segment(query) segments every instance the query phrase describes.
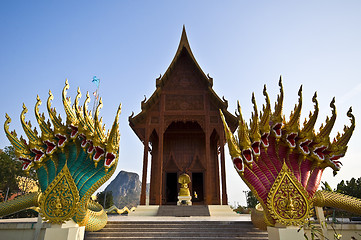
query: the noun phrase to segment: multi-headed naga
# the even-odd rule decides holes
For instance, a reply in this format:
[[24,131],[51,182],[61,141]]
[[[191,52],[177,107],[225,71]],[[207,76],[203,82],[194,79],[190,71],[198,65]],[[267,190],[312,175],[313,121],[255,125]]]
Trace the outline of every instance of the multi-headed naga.
[[30,207],[38,207],[42,218],[52,223],[62,223],[72,219],[81,226],[85,226],[87,231],[95,231],[104,227],[107,221],[107,216],[101,205],[91,200],[92,194],[109,179],[116,169],[119,153],[119,144],[120,138],[118,121],[121,110],[120,104],[111,130],[106,133],[105,128],[99,116],[99,111],[103,106],[101,98],[93,118],[91,112],[87,108],[90,98],[88,93],[83,106],[79,106],[79,100],[81,93],[79,89],[73,106],[69,97],[66,96],[69,85],[67,80],[62,93],[62,99],[67,121],[63,123],[61,118],[51,106],[53,96],[50,90],[47,102],[47,108],[52,125],[49,120],[45,122],[45,115],[39,113],[39,107],[42,103],[38,95],[35,107],[35,116],[41,130],[40,136],[35,127],[33,130],[30,121],[25,121],[25,115],[28,111],[24,104],[20,118],[23,129],[28,138],[28,142],[22,137],[18,138],[15,131],[9,132],[10,117],[6,114],[6,119],[4,127],[7,136],[14,148],[16,156],[23,161],[22,170],[29,171],[33,167],[37,174],[41,191],[23,196],[14,200],[0,204],[0,217]]
[[290,116],[289,121],[285,121],[282,111],[284,96],[281,78],[279,82],[280,90],[275,106],[274,112],[271,111],[270,101],[265,85],[263,92],[266,102],[259,117],[255,99],[253,94],[252,101],[254,107],[249,128],[242,116],[240,105],[238,103],[238,135],[233,135],[225,120],[222,112],[220,112],[224,125],[225,133],[230,153],[235,169],[257,198],[264,209],[265,221],[271,227],[277,222],[286,225],[299,225],[305,222],[310,215],[312,206],[327,206],[340,208],[361,214],[361,200],[340,194],[318,190],[324,168],[331,167],[335,173],[340,170],[342,163],[338,160],[346,154],[347,144],[355,128],[355,119],[350,108],[347,114],[351,121],[351,126],[345,126],[343,134],[339,133],[332,143],[329,136],[336,119],[335,99],[331,101],[332,116],[326,119],[326,124],[322,125],[318,133],[315,133],[314,127],[319,111],[316,92],[313,97],[314,110],[305,121],[301,130],[299,123],[302,105],[302,85],[298,92],[299,100]]

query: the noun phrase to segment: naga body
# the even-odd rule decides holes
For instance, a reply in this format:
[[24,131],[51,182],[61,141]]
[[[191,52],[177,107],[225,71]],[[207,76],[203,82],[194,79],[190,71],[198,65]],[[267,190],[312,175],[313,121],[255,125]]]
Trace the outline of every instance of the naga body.
[[79,89],[73,105],[72,106],[70,98],[66,96],[70,85],[66,82],[62,94],[62,100],[67,120],[63,123],[61,117],[57,114],[56,109],[51,107],[53,96],[50,90],[47,102],[47,108],[51,122],[45,120],[44,114],[39,114],[39,107],[42,103],[38,95],[35,107],[35,115],[42,134],[37,133],[36,128],[32,128],[30,121],[25,121],[25,115],[28,110],[24,104],[20,118],[23,129],[28,139],[28,142],[22,137],[18,138],[15,131],[9,132],[10,117],[6,114],[6,120],[4,126],[5,132],[10,142],[14,146],[16,156],[23,162],[22,170],[26,171],[35,170],[39,179],[40,191],[22,196],[10,201],[0,204],[0,217],[30,207],[37,207],[43,219],[49,222],[59,224],[72,219],[81,226],[85,226],[87,231],[96,231],[104,227],[107,221],[107,216],[102,206],[90,199],[97,189],[109,179],[116,169],[119,153],[119,142],[120,138],[118,121],[121,110],[121,104],[118,109],[111,130],[106,133],[105,128],[99,116],[99,111],[103,105],[100,99],[93,118],[91,113],[87,108],[90,98],[88,93],[83,106],[78,106],[81,93]]

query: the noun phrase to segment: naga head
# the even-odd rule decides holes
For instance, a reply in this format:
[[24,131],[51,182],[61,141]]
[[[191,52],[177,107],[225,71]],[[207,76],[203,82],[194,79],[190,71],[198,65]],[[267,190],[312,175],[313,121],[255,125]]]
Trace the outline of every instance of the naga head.
[[277,101],[275,104],[275,110],[271,115],[269,123],[271,128],[271,134],[274,136],[277,141],[279,141],[282,136],[282,127],[284,123],[284,118],[282,114],[283,106],[283,101],[284,97],[282,81],[282,77],[280,75],[279,84],[280,89],[280,93],[277,97]]
[[25,139],[21,136],[20,139],[17,137],[17,134],[15,130],[11,132],[9,130],[9,125],[11,122],[11,118],[6,113],[6,120],[4,125],[4,129],[7,137],[12,145],[13,145],[15,150],[15,154],[20,161],[22,161],[22,170],[28,172],[34,165],[34,160],[35,154],[31,151],[30,150],[28,145]]
[[327,149],[326,148],[327,155],[323,164],[320,165],[327,167],[331,167],[334,171],[334,174],[341,169],[342,163],[338,160],[344,156],[347,150],[347,144],[351,137],[355,127],[355,118],[353,114],[352,113],[352,107],[350,107],[346,115],[350,118],[351,124],[350,126],[344,126],[344,133],[341,135],[339,132],[336,137]]
[[315,134],[314,126],[319,112],[316,92],[312,99],[316,107],[305,122],[301,130],[299,122],[302,105],[302,85],[298,92],[299,100],[290,116],[289,121],[285,121],[282,114],[283,94],[283,88],[281,78],[279,82],[280,91],[273,114],[270,109],[269,99],[265,86],[263,92],[266,102],[258,120],[257,106],[253,93],[252,95],[253,111],[249,129],[242,116],[241,107],[237,103],[239,121],[237,138],[231,131],[226,122],[221,109],[220,113],[223,123],[230,154],[235,168],[243,180],[248,186],[263,206],[265,216],[265,220],[268,225],[273,225],[278,222],[287,225],[299,225],[305,222],[310,215],[314,195],[320,183],[323,170],[328,166],[335,171],[339,171],[342,163],[338,160],[346,154],[347,144],[354,130],[355,120],[350,107],[347,115],[351,120],[351,126],[345,126],[343,135],[339,134],[331,144],[329,140],[329,135],[336,119],[336,112],[333,98],[331,104],[332,116],[326,120],[326,124],[320,128],[319,132]]
[[269,145],[270,128],[270,124],[271,109],[269,97],[267,92],[266,85],[264,85],[263,93],[264,97],[265,95],[266,105],[263,105],[263,110],[260,114],[260,119],[259,128],[261,136],[261,141],[262,145],[266,151]]
[[302,84],[298,92],[299,100],[298,104],[296,104],[293,112],[291,112],[290,120],[283,125],[282,129],[283,135],[282,137],[284,138],[283,141],[287,143],[288,147],[291,151],[296,147],[296,140],[299,135],[300,130],[299,123],[299,119],[301,114],[302,102]]
[[317,93],[316,91],[311,101],[315,103],[314,109],[315,107],[313,114],[311,111],[309,115],[309,120],[305,119],[305,121],[302,129],[299,134],[298,139],[298,148],[300,152],[304,157],[305,159],[310,153],[310,147],[313,142],[315,135],[314,126],[316,122],[318,115],[319,110],[318,105],[317,97]]
[[[66,123],[62,122],[61,118],[51,106],[53,96],[50,90],[47,105],[49,116],[52,123],[46,122],[44,114],[39,114],[39,108],[41,101],[38,96],[35,108],[35,115],[41,131],[40,137],[37,130],[33,129],[30,122],[25,121],[25,115],[28,111],[24,104],[20,118],[25,133],[28,138],[28,144],[21,136],[19,140],[15,131],[9,132],[10,117],[6,114],[6,120],[4,126],[5,132],[10,142],[14,146],[16,156],[23,161],[23,171],[29,171],[32,167],[37,171],[41,193],[39,200],[40,212],[43,218],[53,223],[60,223],[72,219],[80,225],[85,225],[88,220],[87,207],[91,196],[115,171],[119,155],[119,117],[121,108],[119,107],[113,124],[110,133],[106,134],[105,129],[99,116],[99,111],[102,106],[102,100],[97,106],[94,119],[91,117],[91,113],[87,111],[87,105],[90,100],[89,93],[82,109],[78,104],[81,94],[79,89],[73,106],[66,94],[70,84],[66,81],[62,96],[63,103],[66,115]],[[60,190],[63,194],[59,195]]]
[[311,143],[312,150],[311,159],[313,159],[314,160],[316,165],[322,164],[325,160],[328,157],[329,153],[328,149],[330,145],[330,136],[329,136],[334,125],[336,119],[336,115],[335,98],[333,98],[330,104],[330,106],[332,109],[332,114],[331,118],[327,117],[325,125],[322,124],[320,128],[319,133],[315,136],[312,145]]
[[261,139],[261,137],[259,125],[259,120],[257,107],[255,98],[253,92],[252,97],[252,101],[254,109],[250,122],[250,128],[249,133],[250,139],[252,143],[251,146],[253,154],[254,155],[256,160],[257,160],[260,155]]
[[117,161],[119,156],[119,143],[120,139],[119,126],[118,120],[121,112],[121,105],[119,105],[118,110],[116,114],[116,119],[114,122],[111,130],[107,137],[108,140],[106,146],[105,151],[106,149],[105,156],[104,167],[106,170],[113,166],[113,165],[117,165]]
[[24,132],[28,138],[29,142],[27,146],[30,152],[31,151],[34,155],[33,161],[36,165],[37,164],[41,163],[44,159],[46,150],[46,146],[38,135],[36,128],[32,129],[32,126],[30,121],[25,122],[25,115],[28,111],[24,103],[23,105],[23,110],[21,113],[20,118]]

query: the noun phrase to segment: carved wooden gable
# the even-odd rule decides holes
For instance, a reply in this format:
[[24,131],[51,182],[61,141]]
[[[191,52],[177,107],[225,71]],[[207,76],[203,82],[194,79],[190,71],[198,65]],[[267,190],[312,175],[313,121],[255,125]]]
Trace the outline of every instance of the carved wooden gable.
[[175,90],[180,92],[190,90],[194,91],[197,90],[201,91],[207,89],[207,85],[205,80],[202,78],[204,78],[200,72],[189,54],[185,48],[183,48],[170,74],[164,87],[164,91],[171,91]]

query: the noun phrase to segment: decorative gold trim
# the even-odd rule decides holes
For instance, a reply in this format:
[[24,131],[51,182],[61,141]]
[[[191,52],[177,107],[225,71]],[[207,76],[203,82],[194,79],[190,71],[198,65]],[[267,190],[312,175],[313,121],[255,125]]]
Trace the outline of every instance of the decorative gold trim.
[[40,201],[40,212],[42,217],[52,223],[60,224],[66,221],[71,219],[77,209],[79,200],[79,193],[72,177],[66,164],[61,171],[47,188],[43,195],[41,196]]
[[300,225],[306,222],[309,217],[311,213],[312,201],[309,200],[308,194],[284,162],[282,169],[279,174],[274,183],[268,195],[267,202],[267,206],[268,210],[273,218],[278,222],[284,225]]

